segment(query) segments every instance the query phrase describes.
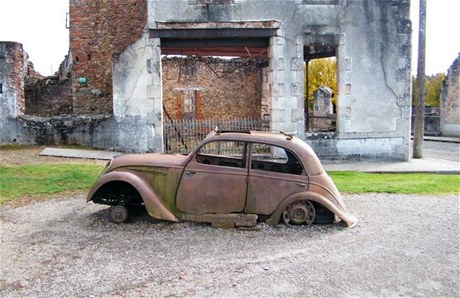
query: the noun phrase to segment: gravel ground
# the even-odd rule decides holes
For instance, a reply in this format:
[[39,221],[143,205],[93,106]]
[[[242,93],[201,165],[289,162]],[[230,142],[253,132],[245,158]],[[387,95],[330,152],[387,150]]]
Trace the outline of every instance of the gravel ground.
[[1,239],[1,256],[0,297],[66,297],[213,296],[427,296],[459,297],[459,200],[457,196],[422,196],[371,194],[367,195],[345,195],[344,200],[349,208],[359,219],[358,225],[351,229],[338,225],[316,225],[306,229],[288,228],[282,225],[274,228],[261,224],[251,230],[213,228],[206,224],[184,223],[174,224],[152,220],[144,213],[128,224],[117,225],[109,221],[107,207],[84,203],[84,196],[53,198],[47,201],[16,207],[7,204],[0,207]]

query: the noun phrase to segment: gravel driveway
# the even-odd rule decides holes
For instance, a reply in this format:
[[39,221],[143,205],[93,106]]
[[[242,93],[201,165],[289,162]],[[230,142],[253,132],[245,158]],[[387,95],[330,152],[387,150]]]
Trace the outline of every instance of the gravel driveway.
[[1,233],[1,255],[0,296],[76,297],[83,296],[113,297],[164,296],[396,296],[459,296],[459,199],[455,196],[372,195],[345,195],[344,199],[348,207],[359,219],[358,225],[350,230],[340,225],[318,225],[305,229],[288,228],[281,225],[275,228],[260,224],[254,230],[217,229],[204,224],[186,223],[171,224],[152,220],[143,213],[131,223],[118,225],[109,221],[107,207],[84,203],[84,196],[60,198],[18,207],[6,205],[0,206]]

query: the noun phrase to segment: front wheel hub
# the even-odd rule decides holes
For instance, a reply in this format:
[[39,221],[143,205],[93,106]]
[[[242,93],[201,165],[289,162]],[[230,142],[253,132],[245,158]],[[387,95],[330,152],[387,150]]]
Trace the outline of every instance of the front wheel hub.
[[288,225],[303,225],[308,226],[312,224],[315,218],[315,209],[312,203],[308,201],[300,201],[289,204],[283,212],[283,218],[284,222]]
[[129,215],[128,209],[124,206],[120,205],[118,205],[111,208],[110,213],[111,219],[116,223],[122,223],[126,221],[128,219]]

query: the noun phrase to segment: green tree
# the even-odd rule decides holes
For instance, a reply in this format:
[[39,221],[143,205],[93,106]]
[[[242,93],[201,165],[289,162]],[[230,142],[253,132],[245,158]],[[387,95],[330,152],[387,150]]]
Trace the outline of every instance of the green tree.
[[308,67],[308,87],[305,81],[304,88],[304,97],[309,105],[309,109],[311,109],[313,105],[313,94],[315,90],[322,86],[326,86],[332,89],[334,95],[332,99],[332,103],[336,104],[337,92],[337,88],[336,75],[337,71],[336,58],[334,57],[332,58],[312,59],[308,64],[308,66],[304,63],[304,70],[306,73],[306,68]]
[[[438,74],[425,77],[425,105],[429,106],[440,107],[440,96],[442,89],[442,84],[445,78],[445,74],[439,72]],[[416,78],[412,76],[412,91],[413,89],[412,98],[413,103],[415,106],[415,101],[417,94],[416,82]]]

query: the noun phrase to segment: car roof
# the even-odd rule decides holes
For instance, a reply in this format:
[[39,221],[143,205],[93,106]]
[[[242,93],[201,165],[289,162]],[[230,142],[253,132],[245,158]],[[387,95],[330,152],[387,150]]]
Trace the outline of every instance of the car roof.
[[264,143],[286,148],[296,154],[302,161],[306,169],[308,175],[317,175],[322,174],[324,170],[317,156],[311,147],[307,143],[291,134],[280,132],[247,131],[213,131],[207,135],[203,142],[204,143],[217,140],[240,141],[260,143]]

